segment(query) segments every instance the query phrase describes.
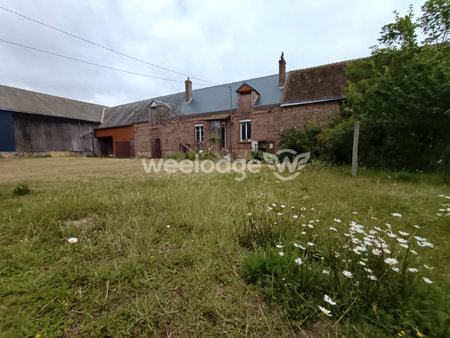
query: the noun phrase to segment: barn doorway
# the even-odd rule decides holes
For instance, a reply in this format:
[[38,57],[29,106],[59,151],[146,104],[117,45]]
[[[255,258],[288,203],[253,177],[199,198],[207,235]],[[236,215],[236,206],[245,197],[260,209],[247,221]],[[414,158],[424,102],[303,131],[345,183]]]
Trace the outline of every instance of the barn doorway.
[[100,150],[101,156],[106,157],[112,156],[114,155],[113,148],[113,137],[111,136],[107,137],[99,137],[97,138],[99,142],[100,146]]

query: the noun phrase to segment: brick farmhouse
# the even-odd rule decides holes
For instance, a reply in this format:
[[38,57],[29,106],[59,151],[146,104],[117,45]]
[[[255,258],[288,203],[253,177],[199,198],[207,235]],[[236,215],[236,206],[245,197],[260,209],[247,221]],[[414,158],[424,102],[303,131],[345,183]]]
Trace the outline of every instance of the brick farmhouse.
[[259,149],[269,152],[276,152],[279,147],[279,134],[285,129],[302,127],[308,120],[320,123],[339,113],[343,94],[343,88],[346,84],[345,67],[348,61],[286,72],[286,62],[283,55],[279,61],[279,74],[195,90],[192,90],[192,83],[188,78],[185,82],[185,92],[175,94],[113,107],[106,110],[104,122],[97,128],[95,134],[105,150],[112,152],[118,157],[143,156],[156,158],[166,156],[172,153],[190,150],[212,150],[223,156],[230,155],[234,158],[248,158],[252,149]]
[[[282,54],[277,74],[194,90],[189,77],[185,82],[185,91],[178,93],[112,107],[106,107],[0,85],[0,155],[5,156],[23,153],[27,155],[44,155],[52,151],[66,151],[73,153],[121,157],[145,156],[155,158],[163,157],[175,152],[191,150],[212,150],[220,155],[235,158],[248,158],[253,148],[274,153],[279,149],[279,135],[283,130],[301,127],[308,121],[321,123],[338,114],[343,96],[343,88],[346,84],[345,66],[353,60],[286,72],[286,62]],[[21,121],[27,118],[25,128]]]

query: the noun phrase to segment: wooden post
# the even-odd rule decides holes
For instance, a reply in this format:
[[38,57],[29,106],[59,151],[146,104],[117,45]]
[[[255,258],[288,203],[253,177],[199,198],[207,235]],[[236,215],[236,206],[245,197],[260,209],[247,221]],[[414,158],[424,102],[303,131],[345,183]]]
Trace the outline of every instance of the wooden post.
[[358,148],[359,136],[359,132],[360,122],[358,121],[356,121],[354,125],[354,137],[353,144],[352,163],[352,176],[357,176],[358,155]]

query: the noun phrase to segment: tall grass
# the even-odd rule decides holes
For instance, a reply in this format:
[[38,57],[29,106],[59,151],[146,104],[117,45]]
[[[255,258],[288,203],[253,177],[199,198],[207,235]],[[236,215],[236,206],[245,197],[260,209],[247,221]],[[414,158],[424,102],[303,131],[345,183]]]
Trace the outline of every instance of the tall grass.
[[[342,232],[353,218],[351,211],[358,211],[360,219],[353,219],[369,228],[377,223],[369,223],[370,215],[384,221],[393,212],[402,212],[401,222],[391,222],[396,231],[418,223],[421,232],[435,247],[427,250],[422,263],[434,267],[429,276],[435,283],[421,285],[437,308],[448,306],[448,238],[447,216],[440,211],[449,200],[437,195],[450,196],[449,187],[421,183],[401,182],[369,176],[353,179],[343,174],[340,168],[305,168],[295,181],[280,182],[267,169],[258,175],[249,175],[244,182],[234,181],[235,174],[146,175],[138,161],[105,159],[49,159],[1,159],[0,207],[0,331],[3,336],[90,336],[163,335],[263,335],[286,336],[312,330],[318,322],[332,322],[327,327],[331,333],[353,336],[359,333],[368,336],[373,332],[384,332],[373,316],[357,318],[349,312],[331,329],[346,309],[331,309],[333,317],[319,316],[317,298],[300,293],[299,302],[314,302],[310,319],[292,316],[298,309],[279,299],[276,289],[283,286],[279,280],[269,281],[250,285],[242,274],[245,259],[287,259],[286,272],[293,276],[309,266],[319,272],[327,264],[336,248],[323,244],[305,253],[303,266],[294,265],[301,252],[293,244],[287,247],[289,241],[299,240],[290,210],[281,216],[265,210],[271,203],[308,208],[307,220],[320,220],[311,235],[323,235],[331,245],[346,245],[329,230],[334,218],[343,219]],[[11,193],[15,186],[10,180],[27,183],[33,193],[16,199]],[[336,288],[328,295],[341,307],[354,299]],[[337,273],[336,282],[352,288],[356,279],[349,281]],[[284,245],[285,257],[279,256],[277,244]],[[323,275],[313,274],[320,282],[303,281],[319,285]],[[355,276],[363,272],[349,265]],[[75,244],[67,242],[72,237],[79,239]],[[445,295],[435,302],[434,295]]]

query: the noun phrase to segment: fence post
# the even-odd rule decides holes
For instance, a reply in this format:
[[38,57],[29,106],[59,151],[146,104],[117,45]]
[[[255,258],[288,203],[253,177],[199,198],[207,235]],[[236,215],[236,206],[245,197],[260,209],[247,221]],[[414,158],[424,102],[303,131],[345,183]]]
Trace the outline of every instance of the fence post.
[[358,156],[358,148],[359,136],[359,132],[360,122],[356,121],[354,125],[354,136],[353,143],[352,162],[352,176],[357,176]]

